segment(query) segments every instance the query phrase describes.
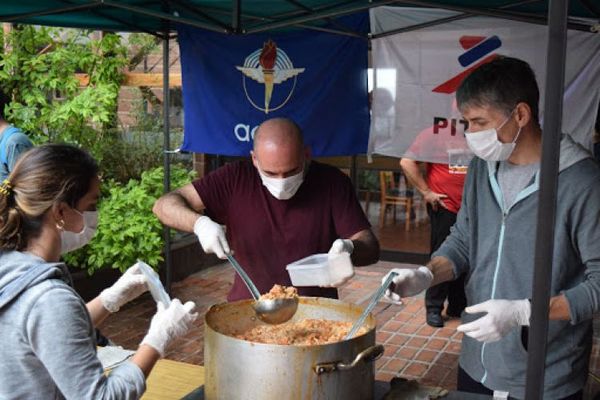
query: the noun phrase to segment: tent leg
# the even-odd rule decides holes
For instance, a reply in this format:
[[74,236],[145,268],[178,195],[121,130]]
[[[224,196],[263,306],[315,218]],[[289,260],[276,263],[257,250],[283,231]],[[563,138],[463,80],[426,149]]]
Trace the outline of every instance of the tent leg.
[[528,345],[529,345],[526,387],[526,400],[543,400],[545,364],[547,341],[549,303],[551,284],[551,268],[553,261],[554,231],[561,131],[567,32],[568,0],[550,0],[548,15],[547,70],[545,88],[544,122],[542,140],[542,154],[540,172],[540,186],[535,251],[532,306]]
[[[164,169],[163,188],[165,194],[170,191],[170,136],[169,113],[170,104],[169,79],[169,36],[167,31],[162,41],[163,49],[163,131],[164,135],[163,154]],[[172,271],[171,246],[170,228],[163,224],[164,253],[166,270],[165,277],[165,287],[167,292],[171,295]]]
[[351,181],[355,188],[356,193],[360,192],[359,191],[358,173],[358,169],[357,156],[352,154],[351,158],[350,173],[350,177]]

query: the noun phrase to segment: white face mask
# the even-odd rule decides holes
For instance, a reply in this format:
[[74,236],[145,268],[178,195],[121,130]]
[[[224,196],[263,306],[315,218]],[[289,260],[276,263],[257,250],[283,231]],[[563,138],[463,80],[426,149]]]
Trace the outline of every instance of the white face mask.
[[504,143],[499,141],[497,131],[503,127],[507,123],[510,118],[510,115],[497,129],[493,128],[476,132],[466,132],[465,135],[467,143],[472,152],[479,157],[487,161],[504,161],[508,159],[514,150],[518,138],[521,131],[520,127],[514,139],[511,143]]
[[274,197],[280,200],[287,200],[294,196],[303,182],[304,174],[304,169],[297,174],[284,178],[275,178],[269,177],[262,172],[260,168],[258,168],[260,177],[263,184]]
[[83,228],[79,233],[63,230],[61,233],[61,254],[76,250],[86,245],[93,237],[96,231],[98,223],[98,211],[85,211],[82,213],[77,210],[74,210],[82,216],[84,225]]

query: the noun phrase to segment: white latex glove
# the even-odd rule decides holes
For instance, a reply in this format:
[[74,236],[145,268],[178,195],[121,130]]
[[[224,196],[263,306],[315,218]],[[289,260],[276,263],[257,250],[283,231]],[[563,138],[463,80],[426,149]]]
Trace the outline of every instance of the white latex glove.
[[117,312],[121,306],[134,299],[143,293],[148,290],[147,279],[137,264],[131,267],[110,287],[103,290],[100,294],[100,300],[105,309],[112,313]]
[[206,216],[201,216],[196,221],[193,229],[203,249],[207,253],[215,253],[220,259],[225,259],[227,253],[230,253],[230,248],[225,236],[225,233],[222,226],[216,223]]
[[144,338],[141,343],[151,346],[159,352],[162,358],[164,357],[166,348],[172,340],[182,336],[188,332],[198,315],[197,313],[191,313],[195,307],[195,303],[191,302],[186,302],[183,306],[179,299],[173,299],[167,308],[160,302],[157,303],[158,310],[152,319],[148,333]]
[[336,239],[333,243],[331,247],[328,252],[330,258],[343,252],[350,254],[354,251],[354,246],[352,241],[348,239]]
[[383,284],[391,272],[398,274],[393,278],[392,283],[385,293],[385,297],[393,303],[401,303],[401,298],[414,296],[429,287],[433,279],[433,275],[429,269],[425,266],[421,266],[417,269],[405,268],[397,268],[390,270],[382,280]]
[[334,277],[335,281],[328,285],[320,287],[340,287],[354,276],[354,269],[351,264],[351,260],[344,260],[343,257],[349,257],[354,249],[354,246],[351,240],[347,239],[336,239],[328,252],[328,259],[331,267],[335,268],[336,259],[340,258],[339,262],[345,265],[350,264],[352,268],[346,272],[346,268],[337,268],[336,270],[342,270],[345,272]]
[[529,300],[488,300],[482,303],[465,308],[465,312],[472,314],[477,313],[487,313],[486,315],[472,322],[458,326],[457,330],[479,341],[486,342],[492,342],[500,340],[503,337],[512,329],[519,326],[529,326],[529,321],[531,313],[531,308]]
[[351,273],[347,275],[345,275],[334,282],[331,283],[331,285],[325,286],[320,286],[323,287],[333,287],[338,288],[350,280],[354,275],[354,268],[353,268]]

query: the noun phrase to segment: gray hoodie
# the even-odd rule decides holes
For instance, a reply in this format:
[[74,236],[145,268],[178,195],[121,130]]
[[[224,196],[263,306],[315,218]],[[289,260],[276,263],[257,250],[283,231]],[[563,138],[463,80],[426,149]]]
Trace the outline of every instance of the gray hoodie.
[[100,362],[97,358],[93,327],[85,303],[70,286],[70,276],[65,265],[61,263],[49,263],[31,254],[14,251],[0,252],[0,399],[138,399],[145,390],[145,379],[141,370],[134,363],[126,362],[105,376]]
[[[600,169],[589,153],[565,134],[561,141],[551,292],[551,296],[564,294],[569,304],[571,321],[550,321],[549,326],[546,362],[544,399],[562,398],[581,390],[585,384],[592,343],[592,316],[600,307]],[[496,177],[497,163],[475,158],[472,162],[466,180],[461,208],[451,234],[433,256],[445,256],[454,263],[455,275],[465,272],[467,276],[465,289],[469,306],[491,299],[530,299],[532,295],[536,227],[538,204],[539,171],[527,187],[519,193],[513,205],[508,209],[503,209],[501,192]],[[464,335],[459,365],[474,379],[494,390],[508,391],[513,398],[524,398],[527,355],[521,336],[521,328],[515,328],[500,341],[484,344]],[[470,322],[482,316],[463,313],[463,322]]]

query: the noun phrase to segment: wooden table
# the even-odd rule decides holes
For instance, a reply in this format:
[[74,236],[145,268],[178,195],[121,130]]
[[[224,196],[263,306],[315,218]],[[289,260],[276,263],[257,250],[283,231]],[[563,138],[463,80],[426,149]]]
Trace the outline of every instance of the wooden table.
[[[196,365],[163,359],[158,361],[147,380],[147,390],[142,397],[143,400],[204,400],[203,386],[204,382],[204,367]],[[375,399],[382,399],[386,397],[393,400],[397,394],[390,390],[391,386],[389,382],[375,381]],[[445,400],[491,400],[491,396],[486,396],[460,392],[451,392],[442,398]]]
[[179,400],[200,387],[204,384],[204,367],[186,363],[162,359],[157,362],[147,380],[147,389],[145,393],[142,397],[143,400]]

